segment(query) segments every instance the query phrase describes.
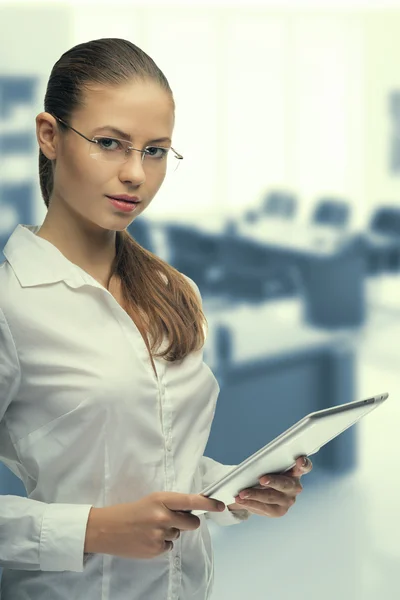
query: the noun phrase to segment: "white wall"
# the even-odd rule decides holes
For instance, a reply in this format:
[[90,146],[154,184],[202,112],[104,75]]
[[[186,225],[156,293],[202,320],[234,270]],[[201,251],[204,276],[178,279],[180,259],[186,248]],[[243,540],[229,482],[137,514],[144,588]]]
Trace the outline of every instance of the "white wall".
[[[324,193],[345,197],[353,206],[355,227],[366,223],[373,208],[380,202],[400,200],[399,177],[389,173],[388,152],[390,124],[388,117],[387,94],[390,89],[399,86],[400,11],[379,11],[283,9],[256,7],[169,5],[165,0],[156,10],[153,4],[105,3],[40,5],[1,7],[1,62],[3,72],[35,71],[41,74],[43,84],[38,99],[37,112],[41,111],[46,82],[53,64],[66,49],[87,40],[102,37],[123,37],[131,40],[151,55],[166,75],[174,92],[177,108],[174,146],[186,157],[173,183],[165,184],[146,214],[154,219],[170,218],[187,221],[216,220],[222,215],[240,216],[246,209],[258,203],[264,191],[276,186],[295,191],[301,203],[300,219],[307,219],[315,201]],[[38,193],[38,220],[44,216],[44,206]]]
[[[13,112],[11,122],[1,123],[1,127],[13,131],[17,129],[29,131],[36,135],[35,116],[44,110],[44,97],[49,76],[53,65],[70,45],[74,19],[74,15],[70,7],[63,5],[44,5],[39,8],[35,3],[20,5],[2,4],[0,1],[0,75],[32,76],[38,79],[34,104],[17,107]],[[38,151],[20,157],[14,156],[0,163],[0,181],[30,180],[36,191],[35,204],[36,222],[41,222],[45,216],[46,208],[40,193],[38,173]],[[11,230],[18,224],[12,222],[19,215],[14,215],[12,211],[6,211],[3,206],[1,215],[4,228]]]
[[[390,140],[393,130],[393,125],[390,117],[389,100],[389,94],[394,90],[400,91],[400,10],[372,15],[365,22],[365,29],[368,42],[366,46],[366,62],[368,66],[365,97],[366,101],[366,150],[367,154],[366,175],[366,185],[368,202],[372,207],[384,202],[395,204],[400,207],[400,174],[392,173],[390,167]],[[400,127],[396,130],[400,133]]]
[[298,192],[302,207],[301,216],[306,219],[315,200],[324,193],[342,196],[357,205],[357,216],[365,210],[364,125],[364,35],[362,18],[349,14],[324,14],[237,7],[228,9],[183,7],[155,9],[120,7],[97,9],[95,20],[91,9],[74,8],[75,33],[71,45],[95,37],[110,36],[127,37],[152,56],[170,81],[177,102],[177,121],[174,145],[186,157],[176,183],[161,190],[148,213],[155,218],[173,217],[178,219],[199,221],[223,213],[238,216],[258,201],[266,189],[279,185]]

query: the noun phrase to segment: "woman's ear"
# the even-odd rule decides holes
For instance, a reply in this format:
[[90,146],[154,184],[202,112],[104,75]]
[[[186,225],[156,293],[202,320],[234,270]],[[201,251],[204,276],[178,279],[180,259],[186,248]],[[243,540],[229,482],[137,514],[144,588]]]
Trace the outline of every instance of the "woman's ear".
[[46,157],[51,160],[55,160],[57,156],[58,127],[55,118],[50,114],[46,112],[42,112],[36,116],[36,136],[41,150]]

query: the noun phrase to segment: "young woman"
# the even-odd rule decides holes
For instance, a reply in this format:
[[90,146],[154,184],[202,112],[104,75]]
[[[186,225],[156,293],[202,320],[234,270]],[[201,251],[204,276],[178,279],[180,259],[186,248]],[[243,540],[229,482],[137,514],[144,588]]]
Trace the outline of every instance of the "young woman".
[[[213,555],[206,517],[225,525],[240,523],[253,513],[270,517],[284,516],[301,490],[300,476],[312,468],[311,461],[299,459],[295,468],[285,476],[269,476],[269,485],[250,489],[250,498],[227,506],[198,494],[204,486],[231,468],[204,456],[219,390],[215,377],[204,363],[202,351],[206,324],[198,288],[194,282],[139,245],[125,229],[146,210],[170,170],[183,158],[171,145],[174,123],[174,99],[166,78],[148,55],[126,39],[101,39],[78,45],[62,55],[51,71],[42,112],[36,117],[41,192],[48,210],[42,226],[18,225],[3,248],[6,260],[0,267],[0,458],[24,483],[28,497],[0,496],[0,564],[3,568],[1,600],[204,600],[210,597],[213,583]],[[189,510],[206,510],[206,515],[194,516]]]

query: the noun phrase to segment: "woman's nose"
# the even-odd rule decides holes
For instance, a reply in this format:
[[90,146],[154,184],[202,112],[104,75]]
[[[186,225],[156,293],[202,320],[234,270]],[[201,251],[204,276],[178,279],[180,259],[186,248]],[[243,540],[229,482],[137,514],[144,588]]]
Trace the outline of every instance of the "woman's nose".
[[135,185],[138,185],[144,182],[146,178],[144,167],[142,160],[142,156],[140,152],[131,152],[130,156],[128,156],[126,161],[121,164],[120,172],[119,176],[121,181],[125,182],[129,182]]

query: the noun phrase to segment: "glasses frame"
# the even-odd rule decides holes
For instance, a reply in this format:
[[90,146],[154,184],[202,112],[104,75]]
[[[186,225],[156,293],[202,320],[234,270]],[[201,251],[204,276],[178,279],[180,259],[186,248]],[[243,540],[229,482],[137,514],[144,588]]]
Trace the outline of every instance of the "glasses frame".
[[[161,146],[154,145],[152,146],[147,146],[144,150],[134,148],[134,147],[128,145],[127,150],[131,151],[134,150],[140,152],[142,156],[142,164],[146,154],[150,154],[147,148],[154,147],[163,149],[168,151],[172,150],[175,156],[178,160],[182,160],[183,156],[177,152],[174,148],[168,148]],[[58,121],[79,135],[86,140],[97,145],[99,141],[94,139],[90,139],[67,123],[62,119],[53,114],[52,116]],[[121,139],[111,136],[104,135],[98,137],[124,142],[129,144],[131,141]],[[126,151],[125,152],[126,157],[124,163],[127,159]]]

